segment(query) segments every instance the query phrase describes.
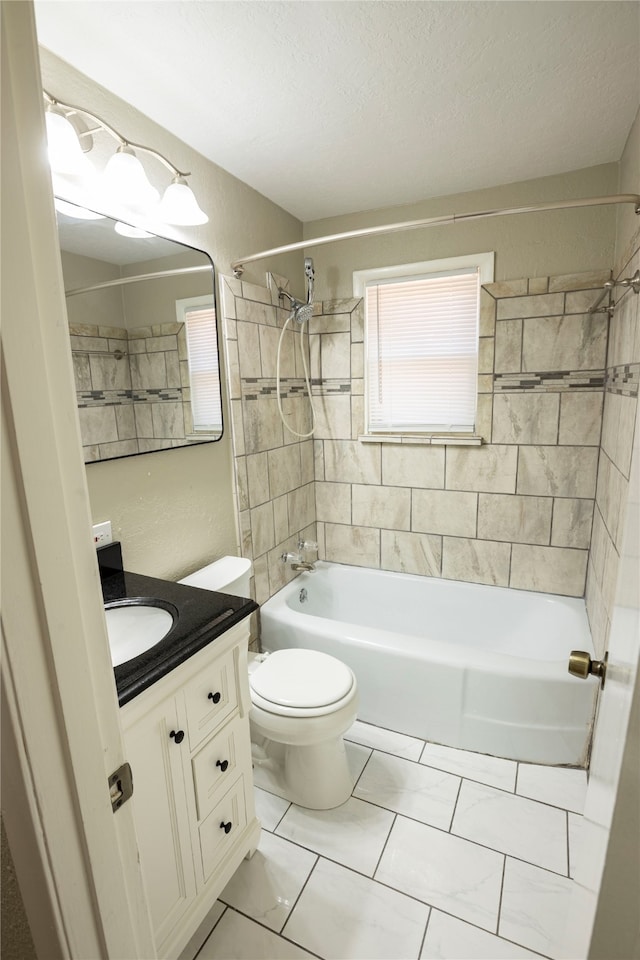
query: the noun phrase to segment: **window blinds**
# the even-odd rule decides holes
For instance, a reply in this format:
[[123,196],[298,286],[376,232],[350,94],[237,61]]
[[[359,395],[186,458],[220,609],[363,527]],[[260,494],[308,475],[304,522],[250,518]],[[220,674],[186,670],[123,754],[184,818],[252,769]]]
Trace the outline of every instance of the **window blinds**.
[[366,287],[368,432],[473,432],[476,412],[477,380],[479,282],[478,269],[369,282]]
[[211,307],[186,309],[184,313],[186,332],[191,393],[191,403],[194,432],[212,432],[221,431],[222,421],[215,310]]

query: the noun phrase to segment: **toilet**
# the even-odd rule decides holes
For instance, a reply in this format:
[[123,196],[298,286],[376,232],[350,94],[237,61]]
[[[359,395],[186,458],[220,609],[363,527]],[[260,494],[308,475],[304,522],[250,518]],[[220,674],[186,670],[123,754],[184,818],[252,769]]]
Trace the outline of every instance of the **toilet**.
[[[343,736],[357,717],[358,696],[356,679],[350,668],[336,658],[314,650],[291,648],[268,654],[249,654],[249,686],[252,706],[249,714],[256,785],[304,807],[321,810],[338,806],[349,799],[355,780],[349,770]],[[239,557],[223,557],[179,581],[187,585],[246,597],[250,596],[251,560]]]

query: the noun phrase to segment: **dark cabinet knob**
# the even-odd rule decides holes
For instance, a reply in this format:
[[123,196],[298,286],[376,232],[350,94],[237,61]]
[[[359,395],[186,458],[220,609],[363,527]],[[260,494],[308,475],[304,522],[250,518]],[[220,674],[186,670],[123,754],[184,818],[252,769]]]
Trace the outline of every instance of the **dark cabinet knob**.
[[220,767],[222,773],[223,772],[224,773],[227,769],[229,765],[229,761],[227,760],[222,761],[218,760],[216,763],[216,767]]
[[213,703],[216,704],[220,701],[221,697],[221,696],[220,692],[216,692],[214,693],[210,692],[208,695],[208,699],[212,700]]
[[224,830],[225,834],[227,834],[231,831],[232,827],[232,823],[230,821],[226,823],[224,821],[220,823],[220,828]]
[[180,744],[185,737],[184,731],[180,730],[176,731],[172,730],[170,733],[170,736],[176,743]]

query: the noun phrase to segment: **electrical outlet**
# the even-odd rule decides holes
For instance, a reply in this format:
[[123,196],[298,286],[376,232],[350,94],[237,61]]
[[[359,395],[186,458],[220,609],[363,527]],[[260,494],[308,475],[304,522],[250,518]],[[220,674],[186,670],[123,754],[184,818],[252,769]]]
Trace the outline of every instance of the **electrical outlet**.
[[106,521],[96,524],[94,524],[92,528],[94,545],[97,547],[112,542],[112,534],[111,521]]

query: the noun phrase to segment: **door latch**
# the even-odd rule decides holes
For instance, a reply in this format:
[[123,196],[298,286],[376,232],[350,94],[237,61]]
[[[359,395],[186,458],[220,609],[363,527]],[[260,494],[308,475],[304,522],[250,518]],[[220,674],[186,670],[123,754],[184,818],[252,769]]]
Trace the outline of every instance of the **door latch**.
[[108,777],[108,783],[112,808],[114,813],[133,795],[133,780],[132,771],[129,763],[125,763]]

